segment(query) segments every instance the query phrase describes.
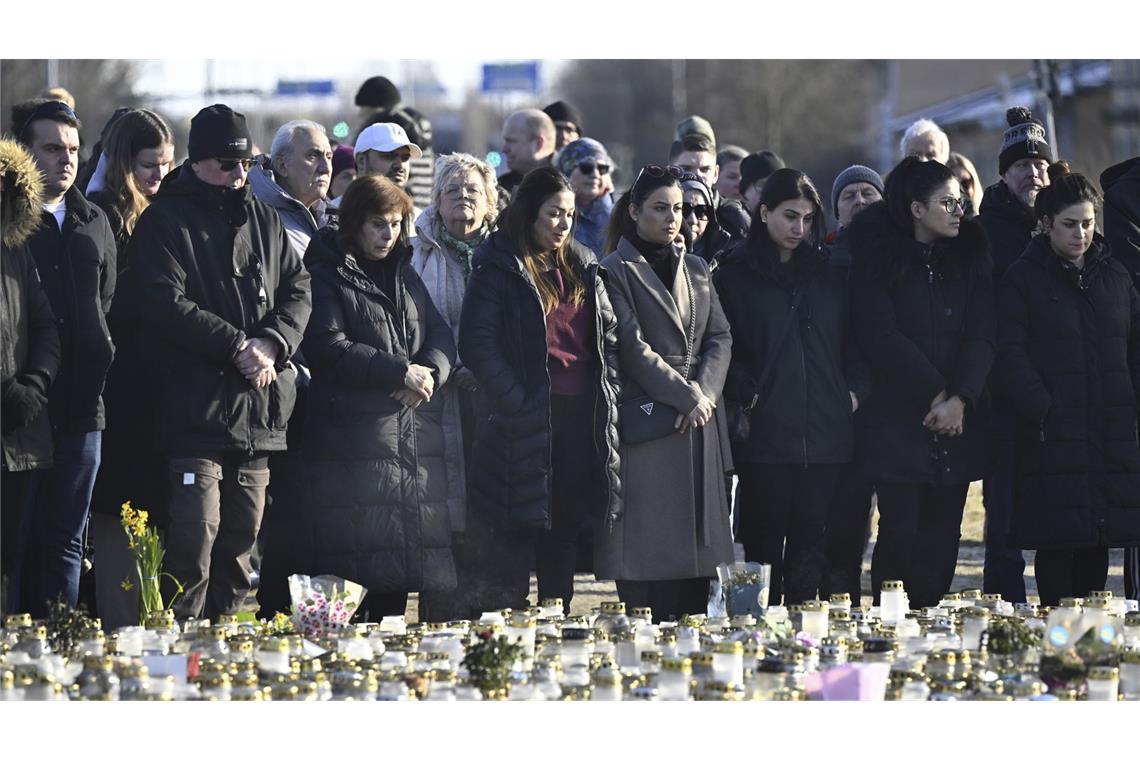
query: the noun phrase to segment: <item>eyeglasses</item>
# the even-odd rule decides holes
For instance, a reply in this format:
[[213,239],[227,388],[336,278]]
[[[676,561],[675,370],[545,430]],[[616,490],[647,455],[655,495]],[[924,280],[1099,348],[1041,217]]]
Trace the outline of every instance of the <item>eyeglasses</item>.
[[479,197],[483,195],[483,191],[478,185],[472,184],[466,185],[455,185],[449,186],[444,190],[443,195],[450,199],[461,199],[465,194],[472,197]]
[[711,206],[704,204],[698,204],[682,203],[682,217],[688,217],[691,213],[698,219],[708,219],[712,211]]
[[257,160],[252,158],[246,159],[229,159],[215,158],[219,165],[221,172],[232,172],[240,164],[244,171],[248,172]]
[[601,176],[607,175],[610,171],[611,167],[607,164],[581,163],[576,167],[585,175],[592,175],[596,171]]
[[952,198],[948,197],[936,201],[932,200],[931,203],[937,203],[941,205],[948,214],[953,214],[956,209],[961,209],[964,213],[967,202],[965,198]]

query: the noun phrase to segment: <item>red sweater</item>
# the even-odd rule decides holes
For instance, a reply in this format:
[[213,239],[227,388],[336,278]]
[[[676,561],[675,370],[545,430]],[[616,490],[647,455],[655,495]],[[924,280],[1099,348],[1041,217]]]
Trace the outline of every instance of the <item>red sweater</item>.
[[594,371],[594,337],[595,329],[592,305],[586,301],[576,306],[567,301],[567,289],[560,272],[557,268],[549,272],[560,295],[560,303],[546,316],[546,326],[549,368],[552,395],[581,395],[589,392]]

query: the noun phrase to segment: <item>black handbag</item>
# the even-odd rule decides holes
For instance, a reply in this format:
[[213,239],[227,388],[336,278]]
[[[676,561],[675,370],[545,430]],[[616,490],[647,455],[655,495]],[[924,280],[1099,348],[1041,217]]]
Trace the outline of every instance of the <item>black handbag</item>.
[[[621,443],[638,444],[662,438],[675,431],[676,416],[681,413],[670,405],[656,401],[648,395],[642,395],[621,401],[618,406]],[[686,381],[690,367],[695,337],[696,309],[689,275],[682,255],[679,265],[682,269],[689,300],[690,312],[686,357],[680,374]]]

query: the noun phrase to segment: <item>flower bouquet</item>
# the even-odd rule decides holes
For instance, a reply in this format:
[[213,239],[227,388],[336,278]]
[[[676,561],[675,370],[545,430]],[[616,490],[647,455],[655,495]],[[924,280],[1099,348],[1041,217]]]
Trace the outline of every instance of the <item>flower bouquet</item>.
[[346,625],[357,610],[367,592],[361,585],[335,576],[327,575],[313,577],[295,574],[289,577],[289,585],[292,604],[292,619],[294,629],[306,636],[319,636]]
[[726,611],[729,616],[751,614],[758,618],[762,618],[768,605],[771,565],[752,562],[734,562],[730,564],[722,564],[717,567],[718,578],[725,600]]
[[[139,626],[145,625],[153,613],[167,609],[183,591],[181,583],[169,573],[162,571],[162,565],[165,553],[157,529],[148,523],[148,513],[145,509],[136,511],[128,500],[122,504],[120,514],[122,527],[128,538],[129,546],[135,557],[139,592]],[[160,586],[161,577],[169,578],[177,589],[168,602],[164,603]],[[120,585],[123,590],[129,592],[134,589],[134,585],[128,577]]]

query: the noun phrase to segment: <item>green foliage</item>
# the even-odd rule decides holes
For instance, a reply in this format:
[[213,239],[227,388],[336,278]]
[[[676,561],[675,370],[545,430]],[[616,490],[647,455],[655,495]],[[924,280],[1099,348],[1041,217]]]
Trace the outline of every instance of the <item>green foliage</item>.
[[1033,647],[1040,646],[1042,639],[1042,633],[1029,628],[1021,618],[999,617],[991,620],[988,626],[987,650],[991,653],[1001,655],[1019,653]]
[[522,645],[509,642],[504,635],[493,636],[488,632],[479,636],[477,641],[469,647],[462,663],[467,668],[472,682],[485,694],[493,691],[508,689],[510,682],[510,674],[515,661],[521,657],[524,651]]
[[55,600],[48,603],[48,613],[45,623],[48,635],[48,641],[53,652],[67,656],[83,637],[86,632],[98,627],[95,622],[87,613],[85,606],[81,604],[77,608],[73,608],[63,600],[62,595]]

